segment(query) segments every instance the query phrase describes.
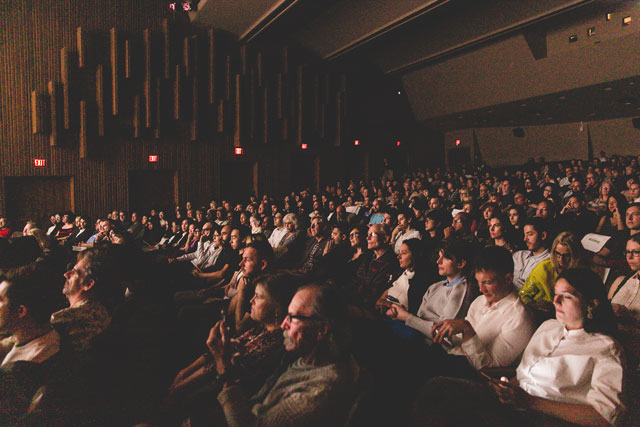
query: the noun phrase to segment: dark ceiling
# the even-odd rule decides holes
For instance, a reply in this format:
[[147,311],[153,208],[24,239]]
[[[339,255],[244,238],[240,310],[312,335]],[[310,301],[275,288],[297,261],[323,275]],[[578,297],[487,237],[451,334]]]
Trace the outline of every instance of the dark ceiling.
[[[586,77],[566,78],[563,86],[547,79],[517,92],[492,99],[481,98],[452,106],[446,104],[446,92],[438,94],[442,98],[440,106],[423,102],[434,92],[429,85],[456,85],[457,81],[440,71],[449,60],[469,55],[469,66],[481,68],[488,65],[474,62],[472,55],[505,40],[517,38],[524,48],[512,54],[518,63],[509,67],[521,67],[524,72],[536,62],[548,61],[550,76],[560,75],[566,66],[556,58],[565,55],[568,63],[580,63],[580,55],[591,55],[594,50],[607,62],[609,55],[620,55],[619,41],[634,36],[637,44],[640,15],[640,2],[616,0],[302,0],[200,0],[199,10],[189,16],[195,25],[211,26],[233,33],[244,43],[275,39],[299,45],[327,61],[361,62],[374,67],[404,87],[401,96],[406,96],[416,120],[429,128],[443,131],[475,127],[522,126],[600,120],[640,115],[640,68],[606,70],[606,65]],[[598,37],[583,38],[583,28],[598,25]],[[633,24],[622,28],[618,21],[624,16],[635,14]],[[568,44],[565,38],[574,31],[581,36],[577,44]],[[606,13],[614,14],[617,26],[600,22],[610,20]],[[443,81],[434,83],[433,75],[439,75]],[[485,74],[489,81],[492,72],[489,68]],[[509,63],[509,51],[504,60]],[[478,78],[484,78],[481,70]]]

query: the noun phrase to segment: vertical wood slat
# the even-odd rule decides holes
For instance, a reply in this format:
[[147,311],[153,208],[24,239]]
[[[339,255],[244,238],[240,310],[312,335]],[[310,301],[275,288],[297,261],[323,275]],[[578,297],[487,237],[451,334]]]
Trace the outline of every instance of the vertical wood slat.
[[160,139],[161,135],[162,119],[162,81],[160,77],[155,79],[155,124],[154,135],[155,139]]
[[220,132],[224,132],[224,122],[225,118],[224,115],[224,100],[220,99],[218,102],[217,111],[217,132],[222,133]]
[[336,95],[336,126],[335,141],[334,145],[338,148],[341,144],[342,128],[342,92],[338,91]]
[[78,57],[78,67],[83,69],[86,65],[86,35],[81,26],[78,26],[76,32],[76,42]]
[[133,100],[133,138],[140,138],[140,95],[134,95]]
[[269,131],[269,110],[268,108],[269,104],[268,91],[268,87],[265,85],[263,89],[263,143],[268,143]]
[[175,72],[173,84],[173,120],[179,120],[181,116],[182,91],[181,84],[181,68],[178,63],[175,67]]
[[88,155],[88,128],[87,107],[87,103],[85,100],[81,100],[79,113],[80,117],[79,130],[79,158],[86,158]]
[[257,74],[257,83],[258,87],[262,88],[263,86],[263,58],[262,53],[260,50],[257,54],[256,60]]
[[283,77],[282,73],[277,73],[276,78],[276,115],[278,119],[283,119],[283,103],[284,105],[283,98]]
[[119,97],[118,93],[119,89],[118,73],[119,69],[118,62],[118,36],[116,28],[112,27],[110,30],[110,53],[112,89],[112,115],[118,115],[119,105]]
[[32,134],[40,133],[43,131],[42,126],[42,105],[39,99],[40,96],[38,91],[33,90],[35,91],[31,91],[30,97],[31,115],[31,126]]
[[146,128],[150,128],[152,124],[151,85],[151,35],[149,29],[145,29],[143,32],[144,56],[144,64],[145,70],[143,86],[143,91],[145,107],[144,112],[144,122]]
[[249,140],[253,142],[255,138],[256,104],[255,93],[255,70],[252,66],[249,73],[250,74],[249,93]]
[[140,118],[141,112],[140,104],[141,100],[139,95],[135,95],[133,105],[133,138],[140,138],[141,134],[141,122]]
[[49,140],[50,142],[50,146],[54,147],[58,145],[58,109],[57,94],[56,85],[54,81],[49,81],[47,86],[49,99],[50,111],[50,135]]
[[215,46],[214,31],[212,27],[208,31],[208,76],[209,104],[214,104],[215,100],[215,59],[214,55],[215,51]]
[[192,88],[192,117],[190,129],[190,135],[191,141],[196,141],[198,137],[199,99],[199,91],[198,86],[199,82],[198,53],[198,37],[194,35],[191,37],[193,53],[192,55],[193,65]]
[[125,40],[125,50],[124,52],[125,60],[124,64],[125,68],[124,73],[124,77],[129,80],[132,76],[132,66],[131,47],[130,40],[126,39],[128,40]]
[[313,123],[314,131],[318,131],[319,121],[319,75],[315,72],[313,82]]
[[235,113],[234,146],[241,146],[241,123],[242,125],[241,116],[241,75],[236,73],[235,78]]
[[230,56],[226,55],[225,68],[225,100],[229,101],[231,97],[231,60]]
[[289,50],[288,46],[283,46],[282,49],[282,65],[281,63],[282,70],[281,68],[282,73],[286,76],[288,74],[289,66]]
[[186,35],[183,40],[183,61],[184,73],[187,78],[191,76],[191,59],[190,38]]
[[104,136],[105,132],[104,102],[104,78],[103,65],[99,64],[96,69],[96,93],[97,115],[97,130],[98,136]]
[[171,56],[170,35],[170,31],[168,19],[164,18],[162,22],[163,49],[163,73],[164,79],[170,79]]
[[297,144],[302,144],[303,140],[303,70],[303,65],[298,65],[297,70],[297,127]]
[[63,97],[63,123],[64,129],[70,129],[70,111],[69,88],[69,53],[67,48],[63,47],[60,52],[61,56],[61,74]]
[[240,48],[241,73],[243,77],[247,75],[247,59],[248,61],[247,46],[243,44]]

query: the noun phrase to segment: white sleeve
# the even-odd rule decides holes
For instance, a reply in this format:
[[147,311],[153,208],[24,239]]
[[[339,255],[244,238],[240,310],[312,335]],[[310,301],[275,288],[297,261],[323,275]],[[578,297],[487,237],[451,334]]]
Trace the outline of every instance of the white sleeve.
[[591,387],[586,396],[587,402],[603,417],[612,424],[615,424],[619,416],[624,410],[624,406],[622,402],[623,364],[619,351],[615,348],[608,357],[598,358],[595,364],[592,376]]

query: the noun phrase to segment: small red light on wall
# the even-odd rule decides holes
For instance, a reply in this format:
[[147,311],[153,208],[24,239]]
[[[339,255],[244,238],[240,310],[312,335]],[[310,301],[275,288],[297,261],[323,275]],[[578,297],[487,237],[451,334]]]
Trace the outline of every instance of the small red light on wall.
[[396,145],[398,148],[401,144],[401,141],[396,141]]
[[45,167],[46,165],[46,159],[39,159],[35,158],[37,159],[33,159],[33,163],[35,167]]
[[150,155],[148,156],[148,160],[150,163],[154,163],[158,162],[158,155]]
[[243,148],[241,147],[235,147],[234,150],[234,154],[239,156],[242,155],[243,155]]
[[302,150],[306,150],[308,147],[309,146],[305,143],[303,143],[302,145],[301,143],[301,148]]
[[461,144],[461,140],[460,139],[456,139],[455,141],[455,145],[458,146]]
[[169,8],[173,11],[175,12],[176,8],[176,4],[177,3],[173,2],[169,4]]
[[358,146],[360,145],[360,141],[358,140],[354,140],[354,146]]

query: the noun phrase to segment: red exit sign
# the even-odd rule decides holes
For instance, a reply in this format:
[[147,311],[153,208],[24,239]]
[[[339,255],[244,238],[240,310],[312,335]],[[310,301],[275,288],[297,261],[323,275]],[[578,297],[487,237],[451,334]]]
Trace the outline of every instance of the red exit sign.
[[158,162],[158,155],[150,155],[148,156],[148,160],[150,163],[154,163]]
[[35,158],[34,160],[33,158],[33,163],[35,167],[45,167],[46,165],[46,159],[39,159]]

